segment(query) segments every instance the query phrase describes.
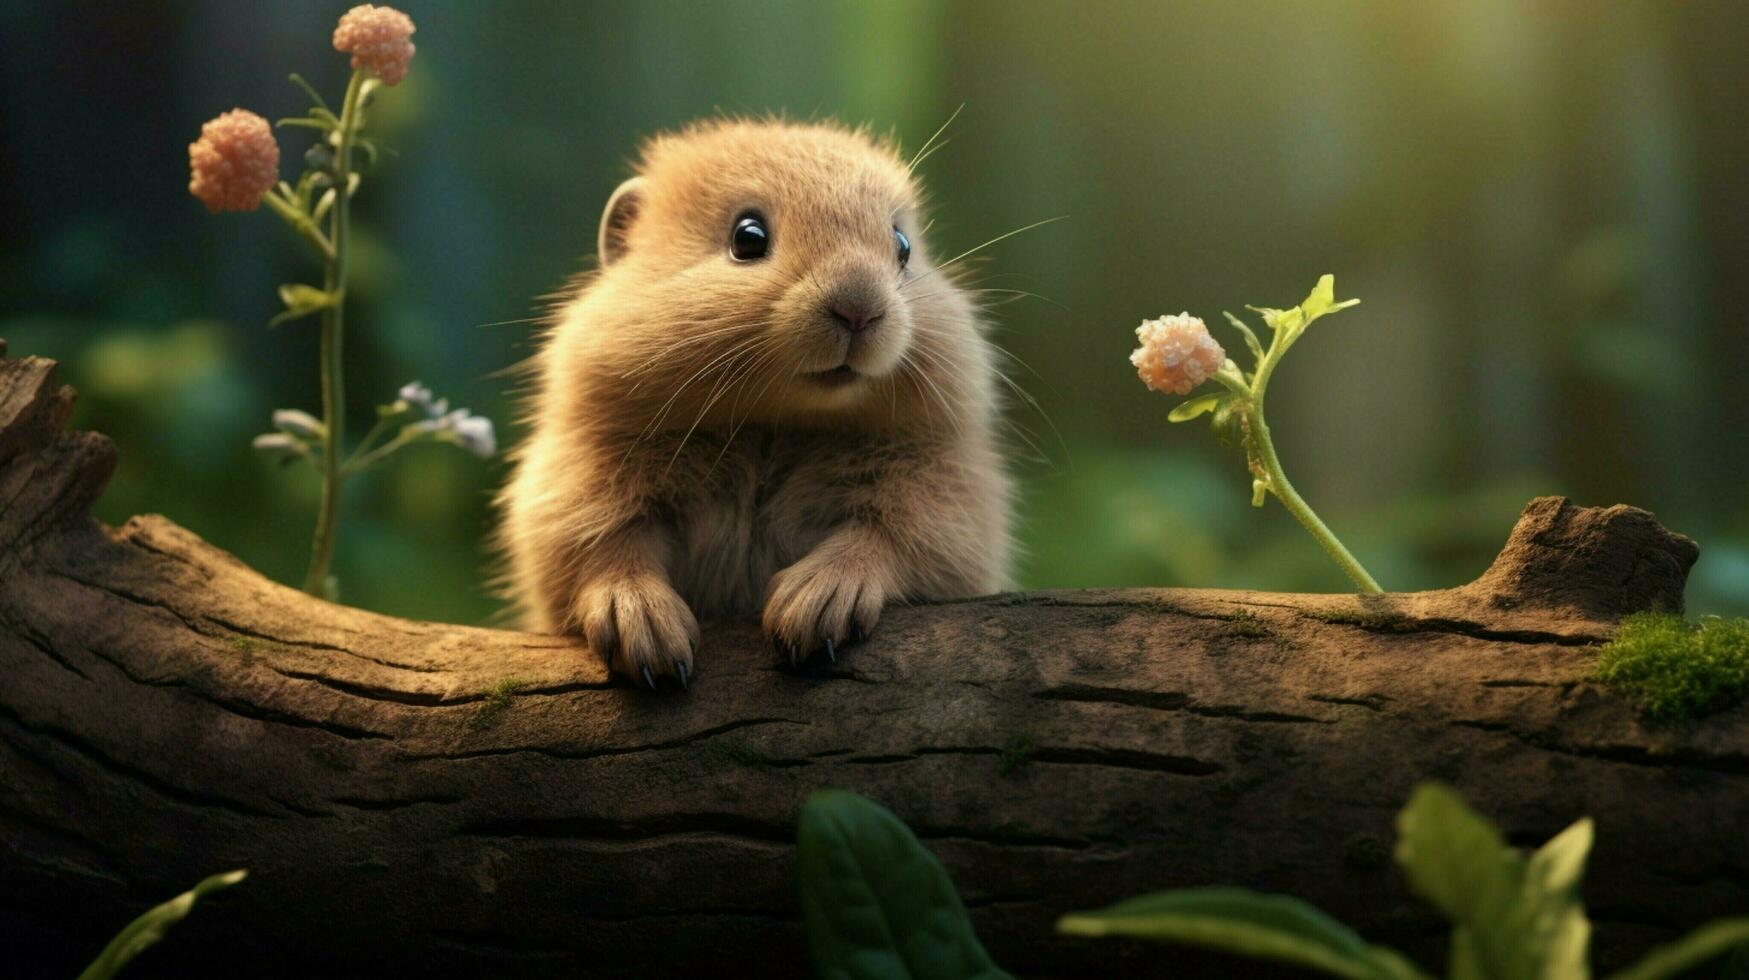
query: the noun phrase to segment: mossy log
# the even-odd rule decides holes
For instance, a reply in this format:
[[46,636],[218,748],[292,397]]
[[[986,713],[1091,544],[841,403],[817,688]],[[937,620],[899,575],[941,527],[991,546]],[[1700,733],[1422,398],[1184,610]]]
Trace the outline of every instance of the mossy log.
[[945,862],[995,958],[1023,976],[1089,976],[1245,974],[1244,965],[1175,949],[1056,936],[1055,917],[1157,888],[1227,883],[1298,894],[1381,941],[1438,961],[1444,929],[1392,866],[1393,817],[1418,780],[1444,779],[1528,846],[1589,814],[1599,840],[1585,887],[1602,963],[1618,962],[1707,919],[1749,908],[1749,709],[1678,729],[1647,728],[1631,706],[1585,681],[1594,650],[1624,613],[1679,606],[1696,546],[1633,507],[1583,508],[1553,497],[1532,501],[1492,568],[1460,589],[1369,597],[1168,589],[1021,593],[888,611],[875,635],[833,663],[786,669],[747,620],[707,625],[692,691],[651,693],[613,679],[577,639],[412,622],[324,603],[270,581],[160,516],[107,528],[88,514],[115,460],[105,436],[62,431],[73,400],[47,360],[0,360],[0,924],[0,974],[69,977],[131,916],[218,870],[249,868],[248,881],[206,903],[135,965],[134,975],[804,976],[808,969],[792,879],[793,820],[810,790],[849,787],[893,808]]

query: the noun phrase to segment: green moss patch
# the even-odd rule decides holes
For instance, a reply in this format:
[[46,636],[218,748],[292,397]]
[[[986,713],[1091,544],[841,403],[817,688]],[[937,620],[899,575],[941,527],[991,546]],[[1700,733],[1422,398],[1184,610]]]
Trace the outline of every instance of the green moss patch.
[[527,682],[513,677],[507,677],[499,680],[487,693],[479,708],[469,721],[469,726],[477,731],[491,727],[499,722],[506,711],[511,707],[513,698],[516,692],[527,686]]
[[1322,612],[1310,612],[1306,614],[1311,617],[1333,625],[1348,625],[1375,632],[1408,631],[1412,627],[1413,620],[1400,613],[1362,610],[1334,610]]
[[1247,610],[1241,610],[1233,615],[1229,620],[1234,626],[1234,632],[1241,637],[1256,639],[1266,638],[1272,636],[1272,631],[1253,613]]
[[1749,694],[1749,620],[1707,617],[1692,626],[1680,616],[1662,613],[1643,613],[1625,618],[1614,638],[1603,647],[1591,678],[1638,705],[1650,720],[1667,723],[1693,719],[1731,707]]

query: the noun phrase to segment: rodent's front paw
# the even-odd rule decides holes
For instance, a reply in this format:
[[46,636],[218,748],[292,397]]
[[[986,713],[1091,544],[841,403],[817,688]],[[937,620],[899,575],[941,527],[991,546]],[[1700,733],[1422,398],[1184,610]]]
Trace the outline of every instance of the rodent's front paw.
[[823,648],[835,663],[838,649],[869,634],[876,625],[887,597],[887,589],[879,578],[853,562],[823,560],[817,556],[811,556],[777,573],[771,581],[763,617],[764,632],[794,668],[807,656]]
[[611,669],[656,688],[659,676],[673,676],[685,688],[693,675],[693,658],[699,641],[699,628],[691,609],[666,581],[653,576],[602,579],[585,585],[575,604],[583,632],[591,648],[600,653]]

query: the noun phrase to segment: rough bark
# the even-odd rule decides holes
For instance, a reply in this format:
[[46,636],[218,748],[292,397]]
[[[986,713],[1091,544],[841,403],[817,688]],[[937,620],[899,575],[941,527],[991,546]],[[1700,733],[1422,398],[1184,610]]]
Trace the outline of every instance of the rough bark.
[[88,515],[115,456],[104,436],[61,432],[73,399],[47,361],[0,359],[0,923],[0,973],[67,977],[133,914],[219,869],[249,868],[249,880],[202,908],[137,965],[139,974],[351,975],[375,968],[484,976],[803,976],[807,966],[791,883],[794,815],[809,790],[850,787],[895,809],[946,863],[998,961],[1025,975],[1153,975],[1170,959],[1184,976],[1244,972],[1232,962],[1167,948],[1058,938],[1055,916],[1157,888],[1228,882],[1301,895],[1379,940],[1437,959],[1443,928],[1406,890],[1390,859],[1394,815],[1418,780],[1445,779],[1527,845],[1588,814],[1598,818],[1598,843],[1586,887],[1603,962],[1619,960],[1713,916],[1749,910],[1749,713],[1741,709],[1683,729],[1645,728],[1630,706],[1584,681],[1594,651],[1624,612],[1677,607],[1697,548],[1637,509],[1533,500],[1495,565],[1465,588],[1370,598],[1172,589],[1028,593],[888,611],[877,633],[840,662],[785,670],[746,620],[707,626],[694,690],[653,695],[610,680],[597,658],[572,639],[411,622],[320,602],[269,581],[160,516],[106,528]]

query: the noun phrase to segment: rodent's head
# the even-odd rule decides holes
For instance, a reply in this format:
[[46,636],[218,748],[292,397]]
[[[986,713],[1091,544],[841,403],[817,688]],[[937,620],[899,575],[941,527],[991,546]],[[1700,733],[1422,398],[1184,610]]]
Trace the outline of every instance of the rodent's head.
[[966,402],[979,402],[987,360],[974,309],[948,273],[933,266],[919,218],[920,195],[910,168],[893,147],[859,132],[830,125],[718,120],[655,138],[646,145],[636,174],[612,194],[599,228],[600,271],[566,320],[591,338],[577,354],[595,362],[597,378],[618,370],[630,389],[667,402],[682,428],[696,418],[833,419],[906,412],[955,415]]

